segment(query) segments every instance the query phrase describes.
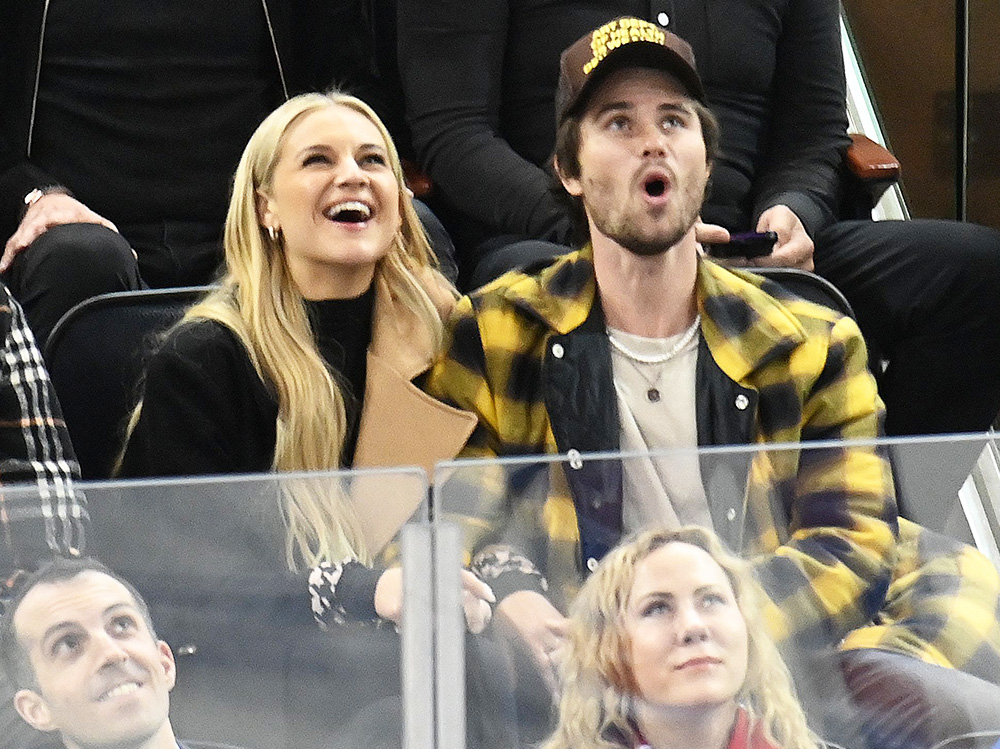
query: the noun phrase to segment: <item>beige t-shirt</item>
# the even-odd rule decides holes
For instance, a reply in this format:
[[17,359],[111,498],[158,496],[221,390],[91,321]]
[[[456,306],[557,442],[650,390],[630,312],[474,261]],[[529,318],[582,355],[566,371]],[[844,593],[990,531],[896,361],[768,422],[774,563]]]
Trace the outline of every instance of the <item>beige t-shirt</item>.
[[608,333],[620,346],[611,345],[613,374],[620,416],[620,444],[623,452],[650,451],[667,448],[687,448],[656,457],[647,456],[623,460],[624,499],[623,508],[624,530],[630,532],[654,525],[672,527],[688,524],[712,525],[698,460],[695,396],[695,376],[699,335],[695,335],[666,363],[643,363],[623,353],[619,347],[643,359],[657,359],[673,349],[684,338],[685,332],[666,338],[648,338],[609,328]]

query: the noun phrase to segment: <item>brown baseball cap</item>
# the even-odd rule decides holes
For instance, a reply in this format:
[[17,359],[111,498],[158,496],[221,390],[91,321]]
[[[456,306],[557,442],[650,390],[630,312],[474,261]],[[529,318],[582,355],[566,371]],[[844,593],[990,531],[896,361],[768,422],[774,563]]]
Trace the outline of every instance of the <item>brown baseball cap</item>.
[[583,36],[563,52],[560,59],[560,74],[556,95],[556,116],[557,124],[584,102],[595,81],[617,69],[630,66],[651,68],[665,71],[676,77],[694,99],[706,104],[704,89],[695,65],[694,54],[689,44],[679,37],[647,21],[632,17],[620,17]]

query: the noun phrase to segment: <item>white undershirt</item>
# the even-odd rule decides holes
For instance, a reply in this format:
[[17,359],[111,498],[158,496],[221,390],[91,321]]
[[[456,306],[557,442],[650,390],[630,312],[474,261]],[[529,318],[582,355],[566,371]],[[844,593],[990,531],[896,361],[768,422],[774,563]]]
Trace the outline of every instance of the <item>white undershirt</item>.
[[[693,448],[698,446],[695,403],[695,377],[699,336],[695,335],[675,356],[665,363],[649,364],[636,361],[612,346],[612,368],[619,409],[621,450],[628,452],[648,451],[672,447]],[[661,457],[630,458],[623,462],[624,495],[623,512],[624,531],[629,532],[654,525],[674,528],[686,524],[712,525],[696,451],[689,449]],[[608,327],[609,334],[629,351],[643,358],[657,358],[672,350],[683,337],[684,333],[666,338],[646,338]],[[653,403],[647,395],[653,387],[659,392],[659,400]]]

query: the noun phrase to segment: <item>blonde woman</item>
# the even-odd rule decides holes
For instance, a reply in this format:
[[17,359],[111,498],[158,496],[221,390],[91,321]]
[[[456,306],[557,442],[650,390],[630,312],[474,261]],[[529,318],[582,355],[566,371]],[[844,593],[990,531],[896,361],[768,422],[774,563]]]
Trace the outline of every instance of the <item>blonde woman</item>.
[[758,614],[756,586],[743,562],[725,552],[713,533],[697,526],[646,532],[612,551],[585,584],[573,604],[557,730],[543,749],[671,749],[778,749],[815,749],[818,742],[808,729],[804,714],[794,695],[791,679]]
[[[475,417],[429,398],[412,382],[428,368],[441,344],[442,322],[454,305],[455,291],[440,274],[404,184],[399,158],[385,126],[364,102],[341,93],[296,96],[269,115],[250,138],[237,169],[225,229],[226,273],[221,283],[170,332],[148,367],[144,397],[134,413],[119,472],[126,477],[325,470],[350,467],[404,465],[430,466],[457,453],[475,425]],[[371,568],[372,554],[347,503],[302,484],[282,494],[287,534],[286,555],[289,567],[313,567],[310,580],[316,617],[383,618],[399,622],[402,575]],[[476,611],[487,611],[488,588],[468,574],[464,581]],[[351,601],[336,594],[338,586],[352,591]]]

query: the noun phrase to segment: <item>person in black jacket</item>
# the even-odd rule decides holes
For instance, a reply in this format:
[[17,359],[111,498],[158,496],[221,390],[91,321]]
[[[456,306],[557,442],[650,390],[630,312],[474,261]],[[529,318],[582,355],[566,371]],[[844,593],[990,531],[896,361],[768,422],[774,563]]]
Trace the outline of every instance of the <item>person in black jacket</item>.
[[[560,52],[585,32],[623,14],[643,17],[685,38],[694,49],[711,107],[722,125],[722,149],[702,219],[732,231],[774,229],[780,238],[773,254],[761,263],[814,269],[838,286],[851,302],[863,331],[890,365],[878,380],[887,408],[886,432],[892,435],[986,430],[1000,406],[1000,233],[980,226],[943,221],[878,222],[837,220],[842,152],[847,147],[844,76],[838,21],[839,5],[831,0],[770,0],[760,3],[694,0],[561,0],[557,2],[486,0],[470,5],[454,0],[401,0],[399,22],[400,67],[415,148],[442,198],[438,209],[460,248],[461,285],[469,289],[526,260],[558,253],[573,241],[569,213],[551,191],[546,165],[554,143],[554,100]],[[514,244],[522,240],[544,240],[547,244]]]
[[0,271],[25,310],[41,345],[63,312],[94,293],[151,286],[201,285],[212,281],[222,258],[220,239],[231,175],[248,136],[270,110],[296,92],[322,90],[336,83],[377,104],[377,84],[371,73],[371,45],[362,0],[238,0],[228,3],[137,4],[132,0],[28,0],[5,7],[0,37],[0,189],[0,240],[5,242]]
[[[132,477],[333,470],[344,467],[422,465],[430,472],[437,461],[453,458],[475,428],[475,416],[430,399],[411,382],[431,367],[443,337],[443,322],[456,302],[453,289],[435,267],[430,246],[403,185],[400,161],[386,128],[367,105],[350,95],[300,94],[274,111],[253,133],[238,166],[225,234],[227,272],[220,286],[187,312],[152,358],[121,461],[120,473]],[[400,571],[367,566],[382,550],[364,533],[352,506],[327,492],[283,491],[281,514],[286,523],[286,560],[289,568],[316,567],[313,601],[316,618],[400,620]],[[337,585],[356,594],[348,600],[336,596]],[[488,595],[470,574],[469,587]],[[400,498],[378,499],[389,507]]]
[[[412,382],[432,365],[443,337],[443,320],[456,302],[452,286],[437,272],[429,244],[404,186],[400,161],[388,132],[371,108],[356,98],[333,92],[295,96],[268,116],[250,138],[237,169],[225,228],[226,276],[168,334],[150,362],[121,463],[121,474],[132,477],[333,471],[339,468],[420,465],[430,472],[437,461],[453,458],[475,427],[476,417],[428,397]],[[226,609],[253,611],[253,624],[271,623],[266,657],[279,659],[281,686],[259,677],[272,693],[285,695],[289,725],[320,725],[323,747],[346,728],[339,723],[376,694],[379,701],[399,695],[398,641],[392,629],[402,618],[402,569],[393,563],[390,540],[423,500],[423,491],[387,490],[385,480],[347,482],[341,475],[290,478],[261,491],[265,516],[278,532],[262,531],[264,551],[240,575],[283,579],[276,618],[268,620],[263,585],[243,587],[230,601],[207,590],[204,597]],[[480,631],[491,616],[489,587],[466,570],[462,575],[466,620],[471,631]],[[220,518],[213,527],[245,512],[213,495]],[[227,644],[214,634],[199,642],[202,653],[223,651]],[[318,698],[307,685],[326,676],[331,699]],[[315,746],[295,728],[289,732],[291,747]],[[260,657],[254,647],[238,659]],[[190,621],[207,620],[200,611]]]

